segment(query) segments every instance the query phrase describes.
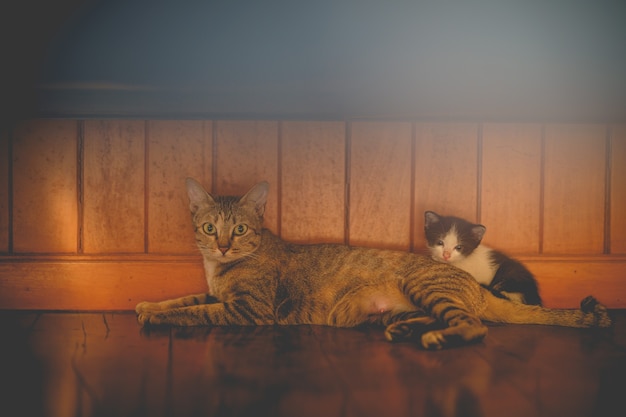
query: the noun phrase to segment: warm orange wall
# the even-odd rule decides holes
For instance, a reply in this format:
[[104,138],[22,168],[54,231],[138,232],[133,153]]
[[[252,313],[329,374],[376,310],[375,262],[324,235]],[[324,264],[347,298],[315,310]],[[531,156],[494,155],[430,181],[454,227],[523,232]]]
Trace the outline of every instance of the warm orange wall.
[[536,273],[548,306],[575,307],[580,298],[590,292],[612,307],[626,307],[626,126],[357,121],[75,120],[31,120],[0,132],[0,308],[87,309],[128,309],[141,299],[156,299],[204,290],[202,271],[191,231],[183,178],[193,176],[213,192],[240,194],[257,181],[268,180],[272,186],[266,214],[266,226],[290,240],[301,242],[327,241],[419,251],[423,250],[423,211],[429,209],[482,222],[488,229],[484,242],[519,257]]

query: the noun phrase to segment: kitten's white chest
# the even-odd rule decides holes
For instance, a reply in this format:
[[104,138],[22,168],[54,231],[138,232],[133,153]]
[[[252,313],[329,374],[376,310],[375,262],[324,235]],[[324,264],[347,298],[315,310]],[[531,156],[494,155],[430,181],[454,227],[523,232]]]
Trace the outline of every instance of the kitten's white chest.
[[451,264],[469,273],[480,283],[485,285],[489,285],[493,279],[497,270],[497,266],[492,264],[491,257],[490,258],[491,249],[480,244],[470,255],[464,258],[456,260]]

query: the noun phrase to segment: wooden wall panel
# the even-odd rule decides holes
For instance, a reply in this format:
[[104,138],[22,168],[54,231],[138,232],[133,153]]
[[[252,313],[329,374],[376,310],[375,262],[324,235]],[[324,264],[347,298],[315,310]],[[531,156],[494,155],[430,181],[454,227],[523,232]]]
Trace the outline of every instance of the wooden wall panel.
[[351,127],[350,182],[349,243],[355,245],[401,249],[409,249],[411,244],[411,134],[411,124],[398,122],[354,122]]
[[575,308],[583,296],[591,292],[613,309],[626,307],[626,282],[623,278],[626,256],[626,126],[559,125],[495,124],[449,123],[278,121],[243,121],[35,120],[22,123],[0,140],[0,308],[35,309],[132,309],[138,300],[156,300],[205,290],[201,261],[192,237],[183,177],[192,176],[216,193],[241,194],[262,178],[271,182],[266,225],[287,239],[301,242],[332,241],[384,248],[424,250],[423,211],[429,209],[484,222],[489,229],[484,242],[518,256],[538,277],[547,306]]
[[36,262],[0,263],[0,307],[4,309],[127,310],[133,310],[137,303],[143,301],[157,301],[208,291],[201,263],[199,259],[191,261],[164,261],[156,259],[149,261],[91,261],[72,262],[40,260]]
[[10,247],[9,242],[9,229],[10,225],[9,210],[10,206],[9,199],[9,161],[10,157],[9,134],[9,130],[1,126],[0,127],[0,253],[9,251]]
[[191,177],[203,184],[211,184],[212,136],[212,123],[208,121],[151,121],[148,125],[149,147],[149,171],[148,184],[149,188],[148,205],[148,251],[152,253],[197,253],[189,208],[189,203],[184,179]]
[[604,249],[605,191],[606,128],[602,126],[580,125],[552,125],[546,127],[545,148],[544,222],[543,253],[560,254],[564,253],[575,254],[602,254]]
[[611,188],[610,227],[610,252],[614,254],[626,254],[626,125],[615,126],[612,131],[611,156]]
[[13,132],[13,248],[15,252],[60,253],[77,252],[78,242],[77,165],[77,122],[69,120],[35,120],[22,123]]
[[510,124],[488,124],[483,126],[482,137],[482,174],[480,222],[488,228],[483,243],[510,253],[539,253],[540,222],[541,168],[542,134],[540,125]]
[[592,295],[609,308],[626,308],[626,283],[623,278],[626,267],[624,260],[590,259],[576,259],[576,257],[568,257],[568,259],[547,260],[534,258],[520,258],[538,280],[540,292],[544,305],[549,308],[578,308],[581,300],[587,296]]
[[443,215],[455,215],[471,221],[477,221],[477,208],[478,126],[474,124],[457,124],[417,123],[415,130],[415,229],[415,249],[419,251],[424,250],[426,246],[424,235],[424,214],[425,210],[431,210]]
[[281,233],[283,238],[295,242],[344,242],[345,216],[345,124],[340,122],[284,122],[282,128],[282,136],[281,159],[282,163],[281,190]]
[[279,193],[278,184],[278,122],[270,121],[215,121],[216,127],[216,148],[215,193],[219,194],[244,195],[253,185],[265,179],[270,185],[270,192],[267,203],[264,218],[265,227],[277,233],[279,232],[278,217],[278,197]]
[[145,121],[111,121],[85,121],[84,129],[84,253],[92,253],[145,252]]

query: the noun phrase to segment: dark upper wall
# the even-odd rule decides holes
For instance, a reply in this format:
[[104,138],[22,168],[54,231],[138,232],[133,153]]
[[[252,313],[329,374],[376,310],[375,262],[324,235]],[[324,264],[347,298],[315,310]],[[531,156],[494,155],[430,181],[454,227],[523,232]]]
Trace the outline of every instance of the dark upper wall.
[[622,1],[480,1],[476,2],[327,0],[305,1],[202,1],[196,2],[90,1],[66,0],[58,2],[37,1],[4,6],[6,48],[9,76],[4,76],[3,116],[9,113],[23,115],[87,117],[91,116],[170,117],[415,118],[576,121],[626,121],[626,4]]

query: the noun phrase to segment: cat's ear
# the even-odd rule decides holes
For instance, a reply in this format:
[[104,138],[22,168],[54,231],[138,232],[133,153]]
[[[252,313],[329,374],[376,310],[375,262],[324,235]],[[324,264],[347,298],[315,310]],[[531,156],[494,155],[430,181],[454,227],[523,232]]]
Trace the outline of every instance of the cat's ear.
[[474,225],[471,230],[472,233],[478,241],[481,241],[486,231],[486,227],[482,225]]
[[240,200],[240,204],[245,205],[249,205],[253,207],[258,216],[262,217],[265,210],[265,206],[267,199],[269,191],[269,182],[264,181],[257,184],[248,191]]
[[198,209],[203,205],[211,204],[215,204],[214,200],[206,190],[195,180],[191,178],[186,178],[186,184],[188,195],[190,202],[189,208],[194,215]]
[[432,224],[437,223],[440,221],[440,216],[434,212],[432,211],[426,211],[425,214],[425,227],[430,227]]

